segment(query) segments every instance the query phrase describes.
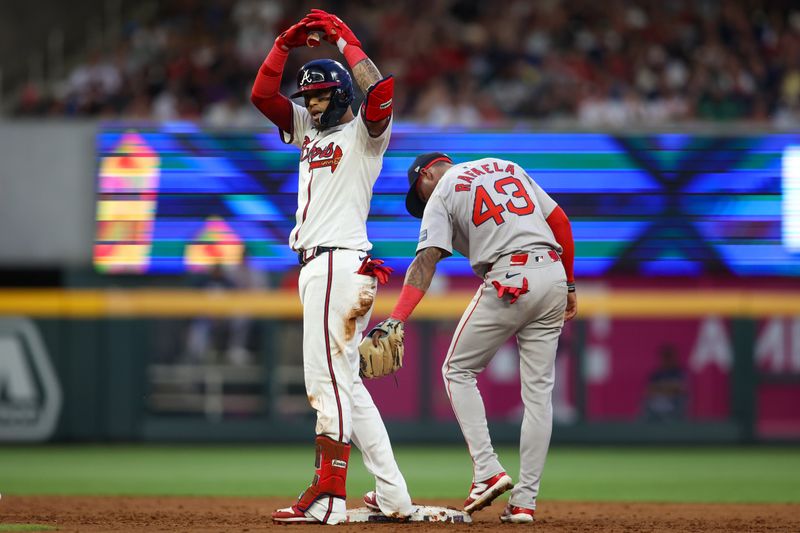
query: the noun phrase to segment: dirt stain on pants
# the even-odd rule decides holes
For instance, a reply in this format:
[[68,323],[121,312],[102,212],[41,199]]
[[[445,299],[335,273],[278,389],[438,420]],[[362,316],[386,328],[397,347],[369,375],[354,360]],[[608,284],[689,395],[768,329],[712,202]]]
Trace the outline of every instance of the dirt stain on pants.
[[365,315],[371,309],[374,299],[374,291],[367,287],[361,289],[359,296],[358,304],[347,313],[345,320],[345,341],[348,341],[352,339],[355,333],[357,319]]

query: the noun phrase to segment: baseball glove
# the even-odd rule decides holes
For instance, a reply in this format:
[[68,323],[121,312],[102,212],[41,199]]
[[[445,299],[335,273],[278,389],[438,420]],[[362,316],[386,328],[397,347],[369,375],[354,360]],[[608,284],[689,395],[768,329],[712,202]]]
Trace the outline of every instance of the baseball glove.
[[[362,340],[359,346],[360,364],[360,374],[362,378],[372,379],[392,374],[402,367],[404,348],[404,329],[403,322],[395,319],[389,318],[376,325]],[[377,331],[381,331],[383,334],[378,341],[378,345],[374,346],[372,336]]]

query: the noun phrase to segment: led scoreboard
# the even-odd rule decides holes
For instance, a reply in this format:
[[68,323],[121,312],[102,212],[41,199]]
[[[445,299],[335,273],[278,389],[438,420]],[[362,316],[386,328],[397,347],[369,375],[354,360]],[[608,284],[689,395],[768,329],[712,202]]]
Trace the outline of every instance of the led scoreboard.
[[[564,208],[571,220],[576,244],[576,274],[583,277],[631,273],[644,276],[736,275],[741,276],[800,276],[800,135],[715,136],[680,134],[616,135],[593,133],[550,133],[446,131],[396,124],[373,197],[367,230],[375,256],[404,271],[415,251],[420,222],[405,212],[406,170],[419,152],[445,151],[457,162],[490,156],[512,160],[521,165]],[[105,125],[97,135],[97,223],[94,259],[97,270],[110,273],[177,274],[240,261],[244,252],[257,268],[280,272],[296,265],[296,256],[287,245],[296,210],[298,149],[282,144],[276,131],[207,131],[191,124],[167,124],[155,126]],[[463,256],[442,261],[439,270],[452,274],[472,273]]]

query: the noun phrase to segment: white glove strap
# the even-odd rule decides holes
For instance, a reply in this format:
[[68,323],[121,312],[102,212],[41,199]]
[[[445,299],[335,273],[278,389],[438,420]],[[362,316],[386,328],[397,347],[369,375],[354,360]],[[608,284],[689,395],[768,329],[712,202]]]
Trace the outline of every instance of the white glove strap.
[[340,53],[344,53],[344,49],[347,45],[347,42],[341,37],[340,36],[337,40],[337,46],[340,52]]

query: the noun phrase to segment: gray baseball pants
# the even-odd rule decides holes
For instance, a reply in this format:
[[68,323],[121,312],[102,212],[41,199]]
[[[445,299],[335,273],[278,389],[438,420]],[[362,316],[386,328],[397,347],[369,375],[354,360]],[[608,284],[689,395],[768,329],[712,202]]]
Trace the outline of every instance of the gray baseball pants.
[[[476,380],[478,374],[485,369],[501,345],[512,336],[516,336],[520,357],[521,392],[524,408],[521,430],[519,478],[509,500],[512,505],[534,509],[552,430],[552,410],[551,397],[554,381],[554,365],[558,340],[562,328],[567,296],[566,276],[562,263],[546,253],[530,252],[527,264],[520,266],[510,264],[509,256],[502,257],[493,266],[462,316],[454,334],[442,371],[447,392],[474,464],[473,481],[483,481],[505,470],[498,459],[491,442],[484,405]],[[527,278],[527,291],[512,304],[507,295],[500,299],[493,281],[508,286],[520,287]]]

